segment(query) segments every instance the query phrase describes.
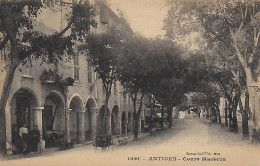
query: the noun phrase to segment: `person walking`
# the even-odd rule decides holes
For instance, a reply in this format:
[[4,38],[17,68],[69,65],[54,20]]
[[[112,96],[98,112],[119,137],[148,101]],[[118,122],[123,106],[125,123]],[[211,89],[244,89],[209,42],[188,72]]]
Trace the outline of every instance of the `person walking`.
[[40,130],[39,132],[38,127],[39,126],[35,125],[34,124],[33,129],[30,133],[30,137],[31,151],[40,153],[40,147],[38,147],[38,146],[40,142]]

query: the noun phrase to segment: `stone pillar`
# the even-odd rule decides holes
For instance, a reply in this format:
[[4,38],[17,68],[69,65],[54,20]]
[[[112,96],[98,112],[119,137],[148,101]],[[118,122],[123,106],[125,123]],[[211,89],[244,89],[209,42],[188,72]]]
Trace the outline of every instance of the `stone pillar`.
[[42,110],[45,108],[43,107],[35,107],[37,108],[33,109],[33,118],[34,116],[33,121],[33,125],[37,125],[38,129],[40,132],[40,138],[41,146],[41,150],[45,149],[45,141],[43,140],[43,136],[42,121]]
[[38,126],[38,130],[40,131],[40,139],[42,139],[42,109],[43,111],[44,107],[35,107],[37,108],[33,109],[34,116],[33,120],[33,124]]
[[90,112],[90,139],[93,140],[95,139],[97,127],[97,117],[98,109],[91,109]]
[[140,119],[142,119],[140,114],[138,122],[138,132],[141,132],[142,131],[142,127],[141,122],[142,120]]
[[77,112],[77,139],[79,143],[81,143],[85,141],[85,137],[84,126],[84,111],[79,111],[81,112]]
[[71,109],[67,109],[67,111],[65,115],[66,117],[66,138],[67,142],[71,142],[70,135],[70,112],[73,110]]

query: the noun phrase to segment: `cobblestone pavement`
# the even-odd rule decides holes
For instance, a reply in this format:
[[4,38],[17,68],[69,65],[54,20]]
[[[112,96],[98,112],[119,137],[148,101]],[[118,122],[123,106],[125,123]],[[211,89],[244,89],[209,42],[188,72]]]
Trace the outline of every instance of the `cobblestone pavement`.
[[79,146],[74,149],[52,153],[48,153],[37,157],[7,161],[2,162],[5,165],[24,165],[28,166],[33,165],[59,165],[63,166],[71,165],[75,166],[80,165],[98,166],[109,165],[109,166],[142,165],[150,166],[157,165],[169,165],[173,166],[177,165],[194,166],[199,165],[212,166],[210,165],[219,166],[225,165],[228,166],[256,166],[260,165],[260,145],[251,145],[250,141],[244,141],[241,134],[237,134],[225,131],[225,128],[217,124],[213,124],[205,119],[179,119],[173,121],[173,127],[162,131],[158,131],[148,136],[141,138],[137,141],[133,141],[129,142],[125,145],[114,146],[107,151],[95,150],[92,145],[84,146]]

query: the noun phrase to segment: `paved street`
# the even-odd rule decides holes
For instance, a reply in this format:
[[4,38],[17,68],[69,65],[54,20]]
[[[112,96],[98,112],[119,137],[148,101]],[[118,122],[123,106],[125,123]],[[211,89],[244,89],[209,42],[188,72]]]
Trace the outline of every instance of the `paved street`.
[[[243,141],[241,135],[228,132],[222,127],[216,124],[211,123],[205,119],[181,119],[179,120],[174,120],[172,128],[161,131],[142,138],[137,141],[128,142],[126,145],[115,146],[107,151],[108,152],[95,151],[92,145],[75,147],[75,149],[64,151],[60,151],[37,157],[8,161],[2,162],[6,165],[26,165],[26,166],[43,164],[41,165],[88,165],[92,166],[99,165],[109,165],[113,166],[122,165],[192,165],[190,166],[199,165],[229,165],[234,162],[238,166],[242,165],[246,166],[250,165],[255,166],[260,165],[260,157],[256,156],[260,154],[260,145],[252,145],[247,141]],[[139,157],[134,161],[132,157]],[[218,161],[207,161],[209,160],[220,160]]]

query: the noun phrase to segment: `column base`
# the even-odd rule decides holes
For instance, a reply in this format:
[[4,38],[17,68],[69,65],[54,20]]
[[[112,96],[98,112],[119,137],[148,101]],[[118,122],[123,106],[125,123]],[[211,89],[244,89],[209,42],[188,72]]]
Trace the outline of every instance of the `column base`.
[[[40,150],[37,151],[41,151],[45,150],[45,140],[41,139],[40,140]],[[39,147],[39,146],[38,145],[38,147]]]

